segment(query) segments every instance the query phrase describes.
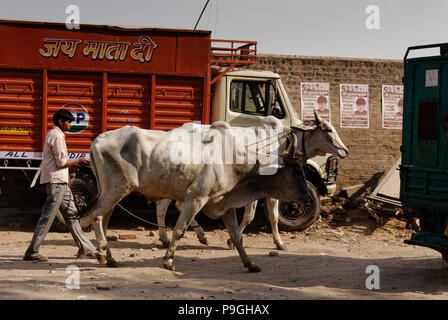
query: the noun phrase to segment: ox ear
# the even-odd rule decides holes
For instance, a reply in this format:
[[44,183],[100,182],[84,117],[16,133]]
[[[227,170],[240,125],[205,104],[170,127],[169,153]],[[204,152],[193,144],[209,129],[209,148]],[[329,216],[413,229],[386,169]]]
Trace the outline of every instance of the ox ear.
[[321,125],[323,122],[322,118],[320,116],[317,111],[318,110],[314,110],[314,113],[316,125]]
[[260,163],[258,159],[257,159],[255,164],[252,168],[246,175],[242,177],[238,183],[239,184],[244,183],[248,181],[252,178],[260,175]]

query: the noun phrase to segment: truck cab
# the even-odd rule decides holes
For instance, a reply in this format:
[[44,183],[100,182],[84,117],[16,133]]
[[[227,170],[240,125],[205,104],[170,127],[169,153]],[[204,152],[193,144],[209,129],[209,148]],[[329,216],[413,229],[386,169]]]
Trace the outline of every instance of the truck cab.
[[[226,73],[212,86],[211,122],[222,120],[233,126],[247,127],[257,125],[264,117],[272,115],[279,119],[284,126],[301,125],[302,121],[289,99],[279,74],[267,71],[239,70],[235,69]],[[319,196],[333,196],[336,190],[337,160],[335,156],[327,154],[323,156],[316,156],[308,160],[304,168],[307,179],[315,186],[317,198],[315,202],[317,207],[313,212],[316,217],[320,212],[320,201]],[[299,218],[304,216],[303,208],[299,208],[291,204],[279,204],[279,224],[286,229],[295,230],[303,230],[303,223],[299,223]]]

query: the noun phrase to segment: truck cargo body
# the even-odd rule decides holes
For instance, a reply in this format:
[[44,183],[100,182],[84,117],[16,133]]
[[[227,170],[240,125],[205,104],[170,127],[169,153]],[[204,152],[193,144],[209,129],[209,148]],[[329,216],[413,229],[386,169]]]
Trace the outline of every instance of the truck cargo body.
[[126,125],[131,125],[147,129],[169,130],[187,122],[198,121],[209,123],[209,88],[210,32],[201,31],[166,30],[154,29],[130,29],[92,26],[83,26],[80,30],[70,31],[60,24],[28,24],[8,22],[0,22],[0,41],[3,45],[0,56],[0,149],[2,159],[39,158],[46,134],[53,127],[52,116],[61,107],[69,109],[75,116],[73,127],[67,135],[67,146],[72,154],[87,153],[94,138],[102,132]]

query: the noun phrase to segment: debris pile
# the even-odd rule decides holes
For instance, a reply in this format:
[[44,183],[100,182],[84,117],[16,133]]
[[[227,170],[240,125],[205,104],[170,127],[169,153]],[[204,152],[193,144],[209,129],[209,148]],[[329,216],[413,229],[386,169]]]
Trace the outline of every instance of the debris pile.
[[[403,210],[399,207],[388,204],[370,200],[362,196],[351,198],[346,198],[337,196],[333,196],[331,203],[321,205],[321,214],[323,218],[331,221],[348,223],[352,221],[353,213],[360,214],[367,214],[368,218],[375,220],[378,227],[384,226],[387,221],[392,218],[400,219],[404,219]],[[347,214],[351,211],[351,215]]]

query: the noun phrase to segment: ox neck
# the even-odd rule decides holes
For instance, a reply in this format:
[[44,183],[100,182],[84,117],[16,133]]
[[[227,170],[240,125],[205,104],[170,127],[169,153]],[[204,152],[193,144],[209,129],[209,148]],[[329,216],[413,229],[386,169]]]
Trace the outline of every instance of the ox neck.
[[308,158],[308,155],[306,151],[306,147],[305,136],[307,132],[308,131],[304,131],[300,130],[299,132],[300,132],[302,136],[301,139],[299,139],[301,145],[300,150],[301,148],[301,152],[304,162],[305,164]]
[[[295,163],[299,163],[303,166],[307,161],[308,154],[306,153],[305,138],[306,131],[302,130],[295,131],[290,129],[285,132],[287,143],[282,155],[283,159],[287,162]],[[297,135],[302,134],[301,138]]]

